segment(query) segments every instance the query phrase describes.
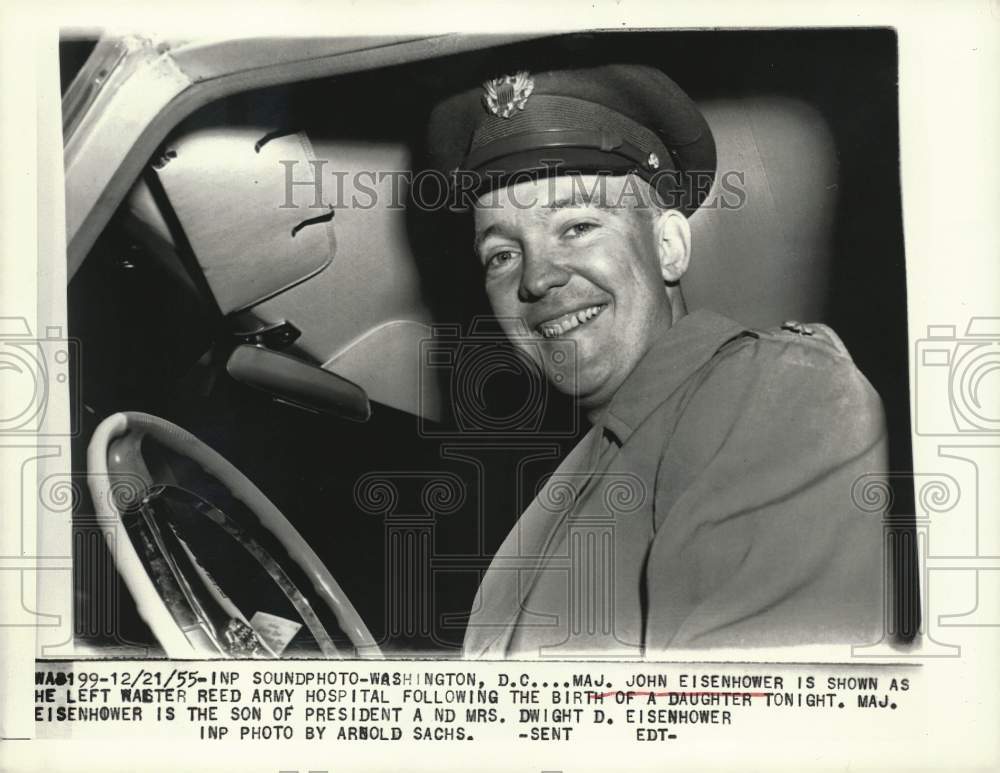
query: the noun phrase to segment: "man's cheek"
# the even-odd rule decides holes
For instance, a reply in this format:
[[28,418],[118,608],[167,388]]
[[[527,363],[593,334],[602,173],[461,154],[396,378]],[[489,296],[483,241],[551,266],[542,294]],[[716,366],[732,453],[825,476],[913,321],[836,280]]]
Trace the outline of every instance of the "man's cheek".
[[[512,319],[519,316],[520,306],[517,295],[517,281],[514,276],[498,276],[488,280],[485,287],[486,295],[495,316],[500,319]],[[510,335],[509,324],[502,322],[501,326]]]

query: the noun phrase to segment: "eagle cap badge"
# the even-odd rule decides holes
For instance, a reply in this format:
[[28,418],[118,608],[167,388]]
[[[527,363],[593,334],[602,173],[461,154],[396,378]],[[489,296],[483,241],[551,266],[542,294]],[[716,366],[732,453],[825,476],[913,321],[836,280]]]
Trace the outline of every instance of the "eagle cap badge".
[[527,100],[534,88],[534,83],[528,72],[521,71],[514,74],[487,81],[483,84],[484,92],[483,98],[486,109],[492,114],[504,119],[508,118],[513,114],[515,109],[524,110]]

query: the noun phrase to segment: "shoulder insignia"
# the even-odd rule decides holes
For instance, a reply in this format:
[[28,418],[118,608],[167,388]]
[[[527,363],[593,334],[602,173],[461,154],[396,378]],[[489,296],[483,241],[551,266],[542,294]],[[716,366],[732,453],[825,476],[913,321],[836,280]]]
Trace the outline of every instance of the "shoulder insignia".
[[784,322],[780,329],[805,336],[810,336],[814,335],[813,329],[808,325],[793,320]]
[[831,349],[839,355],[848,359],[852,359],[846,346],[837,334],[827,325],[820,323],[803,323],[796,321],[788,321],[779,326],[765,329],[746,329],[727,340],[715,351],[718,355],[740,342],[756,339],[773,340],[787,340],[791,337],[801,342],[808,350],[823,350],[829,353]]
[[838,335],[827,325],[820,323],[802,323],[791,319],[780,326],[779,331],[801,337],[803,340],[820,341],[836,350],[840,354],[850,358],[849,351]]

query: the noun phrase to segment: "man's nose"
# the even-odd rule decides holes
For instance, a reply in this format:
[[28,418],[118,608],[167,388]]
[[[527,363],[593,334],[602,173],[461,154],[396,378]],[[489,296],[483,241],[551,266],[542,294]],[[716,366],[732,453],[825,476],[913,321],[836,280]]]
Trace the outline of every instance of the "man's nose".
[[569,272],[557,261],[552,259],[543,253],[525,251],[523,267],[519,289],[519,301],[524,302],[529,302],[545,296],[551,289],[564,285],[570,278]]

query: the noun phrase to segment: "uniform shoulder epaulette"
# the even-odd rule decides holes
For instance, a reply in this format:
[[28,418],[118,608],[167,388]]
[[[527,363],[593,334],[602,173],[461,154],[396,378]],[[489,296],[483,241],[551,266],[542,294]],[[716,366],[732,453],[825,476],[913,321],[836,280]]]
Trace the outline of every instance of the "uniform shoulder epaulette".
[[804,323],[793,320],[784,323],[778,327],[765,330],[754,331],[763,337],[783,339],[796,338],[805,343],[810,343],[814,342],[823,348],[830,348],[843,357],[851,358],[850,353],[840,337],[827,325],[820,323]]
[[735,351],[741,342],[745,343],[753,340],[764,341],[787,342],[793,340],[800,342],[809,350],[853,361],[847,348],[838,335],[827,325],[820,323],[803,323],[796,321],[788,321],[779,326],[765,329],[753,328],[744,329],[724,342],[716,352],[716,356]]

